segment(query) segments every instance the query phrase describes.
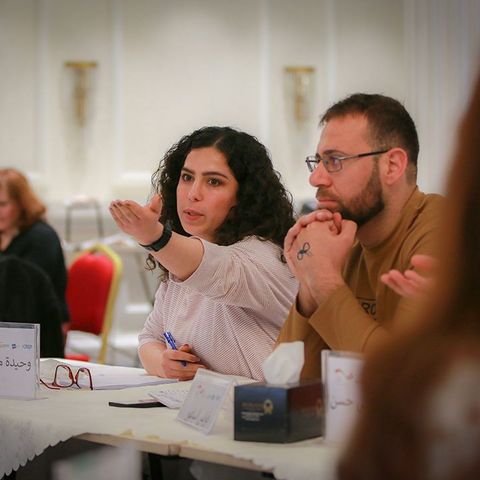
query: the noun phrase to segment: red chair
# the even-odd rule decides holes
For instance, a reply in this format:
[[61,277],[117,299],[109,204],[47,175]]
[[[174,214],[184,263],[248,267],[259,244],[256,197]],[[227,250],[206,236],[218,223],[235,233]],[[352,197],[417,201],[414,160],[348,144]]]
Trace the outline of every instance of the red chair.
[[[70,315],[67,336],[66,358],[89,361],[91,357],[82,351],[86,344],[92,343],[91,337],[96,339],[99,346],[99,352],[96,360],[99,364],[105,362],[114,308],[123,267],[120,257],[111,249],[105,245],[97,244],[79,253],[68,269],[68,277],[66,295],[66,299]],[[86,332],[86,336],[74,336],[73,332]]]

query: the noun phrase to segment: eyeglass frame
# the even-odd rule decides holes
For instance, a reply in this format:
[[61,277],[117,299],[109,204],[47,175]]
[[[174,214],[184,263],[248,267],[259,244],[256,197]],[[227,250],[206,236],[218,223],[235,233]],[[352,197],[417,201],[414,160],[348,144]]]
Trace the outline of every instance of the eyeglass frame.
[[[49,384],[40,378],[40,382],[45,386],[50,389],[58,390],[62,388],[69,388],[75,385],[80,389],[83,388],[78,384],[79,374],[82,373],[87,373],[89,380],[89,389],[93,391],[93,383],[92,376],[90,370],[86,367],[79,367],[74,375],[72,368],[68,365],[64,364],[56,365],[53,382]],[[68,385],[63,385],[58,383],[57,380],[58,370],[61,368],[67,370],[71,383]]]
[[[318,154],[306,156],[305,162],[310,173],[314,172],[318,166],[321,161],[325,168],[328,173],[334,173],[342,170],[343,166],[343,161],[357,158],[361,158],[376,155],[383,154],[392,149],[390,147],[385,149],[352,155],[344,156],[332,156],[335,160],[339,162],[339,167],[333,170],[329,167],[324,159]],[[313,163],[316,166],[312,166]]]

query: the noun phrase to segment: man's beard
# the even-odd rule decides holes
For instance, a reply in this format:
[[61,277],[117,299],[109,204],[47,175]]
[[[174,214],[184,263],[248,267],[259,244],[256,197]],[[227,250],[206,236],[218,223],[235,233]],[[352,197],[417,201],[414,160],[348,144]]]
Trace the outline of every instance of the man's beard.
[[379,171],[378,162],[376,161],[371,175],[367,184],[360,194],[350,200],[346,203],[337,198],[329,197],[338,202],[339,208],[335,210],[340,213],[343,219],[350,220],[356,223],[360,227],[365,224],[384,210],[385,204],[383,196],[383,192],[379,176]]

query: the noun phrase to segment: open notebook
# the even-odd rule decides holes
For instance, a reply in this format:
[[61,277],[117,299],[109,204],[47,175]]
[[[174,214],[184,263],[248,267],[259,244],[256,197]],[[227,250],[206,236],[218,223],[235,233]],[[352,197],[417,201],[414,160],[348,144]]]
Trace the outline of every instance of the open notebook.
[[[148,375],[144,369],[128,367],[104,365],[92,363],[69,360],[49,358],[40,360],[40,377],[44,382],[51,383],[54,378],[57,365],[67,365],[71,368],[73,375],[81,367],[87,368],[90,372],[92,379],[93,388],[96,390],[119,389],[134,387],[178,382],[174,379],[161,378],[156,376]],[[85,388],[89,387],[89,379],[88,375],[79,375],[78,382],[80,387]]]

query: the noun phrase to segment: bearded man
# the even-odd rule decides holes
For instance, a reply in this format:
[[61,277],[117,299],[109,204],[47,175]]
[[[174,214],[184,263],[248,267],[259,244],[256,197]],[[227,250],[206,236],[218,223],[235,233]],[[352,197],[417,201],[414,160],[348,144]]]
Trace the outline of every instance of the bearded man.
[[393,269],[403,272],[409,268],[411,257],[416,254],[436,255],[442,196],[419,192],[416,182],[419,145],[415,124],[403,105],[393,98],[374,94],[354,94],[330,107],[321,118],[322,131],[316,155],[307,157],[306,162],[311,173],[309,183],[316,188],[317,210],[299,219],[287,234],[285,241],[285,258],[301,285],[297,297],[277,342],[300,340],[305,342],[305,363],[301,378],[319,377],[321,373],[320,351],[325,348],[367,353],[403,328],[413,311],[410,299],[401,297],[380,281],[381,275]]

